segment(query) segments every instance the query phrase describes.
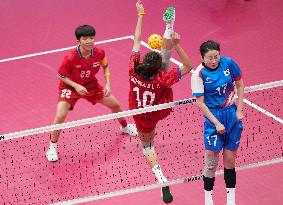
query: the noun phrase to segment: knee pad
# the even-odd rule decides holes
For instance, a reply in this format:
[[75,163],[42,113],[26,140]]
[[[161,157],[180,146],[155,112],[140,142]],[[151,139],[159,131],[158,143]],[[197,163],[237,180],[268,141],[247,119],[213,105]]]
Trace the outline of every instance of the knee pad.
[[161,49],[162,63],[162,68],[163,70],[167,70],[169,65],[169,63],[171,56],[172,51],[170,50],[168,50],[163,48]]
[[205,159],[205,164],[203,174],[206,177],[211,178],[215,177],[215,173],[218,165],[218,156],[206,156]]
[[150,155],[155,154],[154,144],[153,141],[146,142],[142,141],[141,142],[143,150],[143,154],[146,156]]

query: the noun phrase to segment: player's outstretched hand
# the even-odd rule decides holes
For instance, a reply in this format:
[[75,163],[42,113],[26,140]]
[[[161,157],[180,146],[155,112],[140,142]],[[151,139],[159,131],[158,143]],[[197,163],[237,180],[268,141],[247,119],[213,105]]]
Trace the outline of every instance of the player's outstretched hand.
[[137,12],[138,14],[143,13],[144,13],[144,8],[141,0],[138,0],[136,4]]
[[88,94],[88,90],[83,86],[78,84],[74,87],[78,94],[82,95],[83,96],[87,94]]
[[176,32],[172,32],[171,37],[172,45],[175,46],[179,44],[180,40],[180,34],[179,34]]

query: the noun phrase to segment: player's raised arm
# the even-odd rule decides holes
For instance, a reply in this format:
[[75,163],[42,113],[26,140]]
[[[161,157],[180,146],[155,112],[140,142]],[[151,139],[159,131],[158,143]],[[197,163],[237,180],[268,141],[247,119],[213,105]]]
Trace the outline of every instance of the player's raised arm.
[[141,1],[139,1],[141,0],[137,1],[136,5],[137,13],[138,17],[135,31],[134,36],[134,40],[133,49],[131,50],[135,51],[139,51],[141,46],[141,35],[142,23],[143,15],[145,14],[144,12],[144,8]]
[[187,54],[182,48],[179,43],[180,41],[180,35],[178,33],[174,32],[171,35],[172,39],[172,43],[176,51],[180,57],[183,65],[181,68],[181,74],[182,76],[186,74],[191,70],[193,66],[190,59],[189,58]]

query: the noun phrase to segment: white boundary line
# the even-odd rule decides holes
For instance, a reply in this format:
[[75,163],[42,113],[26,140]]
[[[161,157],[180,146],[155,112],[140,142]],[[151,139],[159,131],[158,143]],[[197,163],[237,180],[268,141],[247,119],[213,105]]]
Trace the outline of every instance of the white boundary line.
[[[21,59],[33,57],[43,55],[59,52],[60,52],[72,49],[76,47],[77,46],[70,46],[72,47],[67,47],[59,49],[58,49],[47,51],[36,53],[30,54],[14,57],[9,58],[0,60],[0,63],[11,61],[13,61]],[[95,42],[95,46],[96,45],[107,43],[118,41],[129,39],[131,39],[131,36],[125,36],[123,37],[115,38],[101,41]]]
[[[181,178],[183,179],[178,179],[166,182],[167,183],[154,184],[128,189],[117,191],[106,193],[104,194],[91,196],[65,201],[60,202],[52,204],[50,205],[73,205],[81,203],[92,202],[92,201],[104,199],[119,196],[121,196],[138,192],[150,190],[163,187],[164,186],[169,186],[183,183],[195,181],[200,180],[202,179],[202,175],[194,175],[196,176]],[[238,171],[246,170],[259,167],[266,166],[283,162],[283,157],[279,158],[251,164],[238,167],[235,169]],[[216,172],[216,175],[223,175],[225,171],[221,170]]]
[[280,118],[271,113],[264,109],[252,102],[246,99],[243,99],[244,102],[252,107],[268,116],[282,124],[283,124],[283,120]]

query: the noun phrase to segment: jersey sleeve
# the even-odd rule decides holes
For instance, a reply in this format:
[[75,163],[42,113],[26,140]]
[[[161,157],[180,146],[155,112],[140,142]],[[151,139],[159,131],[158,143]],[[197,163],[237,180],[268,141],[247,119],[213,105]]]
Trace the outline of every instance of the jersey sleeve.
[[58,76],[63,78],[67,77],[69,78],[71,74],[71,65],[70,67],[71,62],[69,57],[67,56],[66,55],[61,65],[58,70]]
[[134,72],[134,68],[135,62],[141,63],[140,62],[140,51],[132,51],[131,56],[130,54],[129,67],[129,75],[133,74]]
[[233,81],[237,81],[241,79],[242,77],[241,71],[239,67],[235,61],[231,59],[229,67],[230,69],[231,74]]
[[177,82],[181,79],[181,71],[180,67],[176,68],[173,68],[168,71],[161,72],[160,74],[159,74],[163,85],[166,87],[170,87],[171,86]]
[[191,87],[193,96],[198,97],[203,96],[204,94],[204,87],[203,80],[201,76],[201,71],[198,67],[192,75],[191,78]]
[[106,52],[102,49],[99,50],[101,58],[100,63],[101,66],[104,67],[108,65],[108,61],[106,57],[105,53]]

